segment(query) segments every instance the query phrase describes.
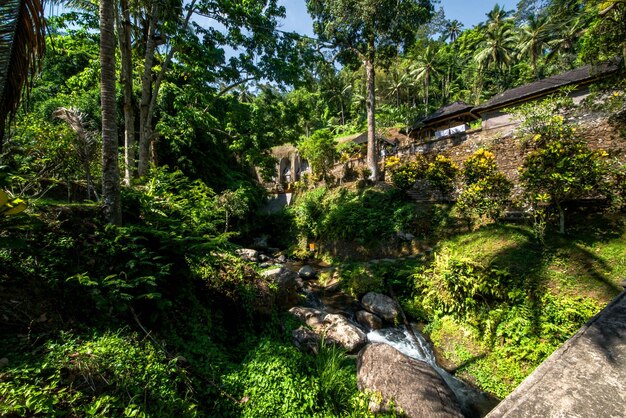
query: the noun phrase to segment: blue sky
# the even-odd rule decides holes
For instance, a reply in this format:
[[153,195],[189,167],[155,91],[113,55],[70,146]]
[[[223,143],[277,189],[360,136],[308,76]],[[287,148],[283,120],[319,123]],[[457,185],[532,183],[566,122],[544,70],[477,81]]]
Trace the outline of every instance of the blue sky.
[[[497,2],[508,10],[514,10],[518,0],[502,0],[498,1],[486,0],[442,0],[434,7],[443,7],[447,18],[451,20],[455,19],[462,22],[465,28],[470,28],[479,23],[486,20],[486,13],[491,10]],[[312,23],[306,9],[306,0],[280,0],[279,3],[285,6],[287,11],[287,16],[281,28],[287,31],[295,31],[303,34],[312,35]]]

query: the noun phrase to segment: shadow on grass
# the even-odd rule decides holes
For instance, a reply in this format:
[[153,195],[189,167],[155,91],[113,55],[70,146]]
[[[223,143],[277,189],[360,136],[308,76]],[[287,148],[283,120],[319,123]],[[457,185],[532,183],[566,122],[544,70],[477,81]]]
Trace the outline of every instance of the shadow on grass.
[[[585,297],[597,296],[593,299],[607,302],[613,299],[621,292],[621,288],[611,278],[611,267],[602,257],[590,250],[596,244],[620,237],[619,229],[602,227],[597,219],[594,223],[577,227],[569,236],[562,236],[552,232],[546,239],[544,245],[540,244],[529,228],[513,225],[490,226],[503,236],[521,235],[524,239],[520,242],[502,248],[490,258],[490,265],[499,268],[505,268],[513,275],[508,290],[520,290],[526,295],[531,315],[532,333],[539,336],[543,325],[542,319],[547,308],[544,296],[551,292],[555,285],[565,286],[564,293]],[[565,276],[560,283],[555,283],[553,276],[558,272],[564,272]]]

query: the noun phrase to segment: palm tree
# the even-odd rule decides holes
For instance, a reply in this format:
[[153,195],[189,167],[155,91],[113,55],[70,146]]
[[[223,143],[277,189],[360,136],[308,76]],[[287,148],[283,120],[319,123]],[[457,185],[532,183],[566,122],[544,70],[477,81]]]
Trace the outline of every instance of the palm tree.
[[548,20],[546,16],[537,17],[532,14],[528,19],[526,24],[521,29],[521,33],[520,56],[528,55],[530,58],[532,68],[536,78],[537,76],[537,59],[549,48],[549,30],[550,28]]
[[429,111],[429,94],[431,79],[434,76],[439,75],[440,71],[440,62],[437,50],[428,45],[422,55],[417,58],[415,62],[411,67],[411,76],[417,81],[422,81],[424,89],[424,93],[425,115],[427,115]]
[[7,119],[13,116],[18,108],[23,89],[28,86],[27,79],[32,76],[39,67],[40,60],[45,50],[45,27],[42,0],[3,0],[0,4],[0,55],[0,150],[2,143]]
[[456,19],[451,21],[447,21],[445,27],[443,35],[444,40],[450,39],[451,42],[454,42],[462,32],[463,24]]
[[584,13],[575,13],[574,15],[565,17],[563,16],[559,19],[550,19],[549,26],[549,33],[551,33],[551,38],[548,43],[550,50],[547,58],[551,59],[558,56],[561,61],[573,61],[577,58],[576,49],[576,44],[583,34],[588,24],[589,17]]
[[517,38],[510,25],[503,25],[499,26],[494,26],[485,32],[485,40],[481,43],[480,48],[476,53],[475,58],[481,69],[490,68],[494,68],[501,71],[511,63],[514,54]]
[[118,162],[118,139],[116,115],[116,61],[115,56],[116,48],[115,25],[114,17],[115,11],[115,0],[100,0],[100,48],[101,82],[102,132],[102,194],[105,216],[108,223],[117,225],[121,224],[120,177]]
[[401,96],[402,90],[407,88],[410,84],[410,79],[409,75],[401,65],[399,61],[387,71],[387,81],[385,90],[387,91],[386,98],[394,97],[396,107],[401,107]]
[[511,20],[512,11],[508,11],[504,10],[504,7],[496,4],[491,11],[487,13],[488,20],[487,21],[487,29],[495,29],[500,27]]

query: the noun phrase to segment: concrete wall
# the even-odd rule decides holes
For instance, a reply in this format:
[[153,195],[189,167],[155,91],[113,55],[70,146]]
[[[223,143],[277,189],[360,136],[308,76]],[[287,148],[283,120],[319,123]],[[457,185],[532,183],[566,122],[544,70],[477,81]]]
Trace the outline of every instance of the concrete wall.
[[[489,130],[517,124],[515,120],[509,113],[505,113],[502,109],[486,112],[481,115],[483,120],[482,126],[483,130]],[[570,93],[569,96],[575,105],[579,105],[582,101],[590,95],[590,91],[588,86],[585,86]]]

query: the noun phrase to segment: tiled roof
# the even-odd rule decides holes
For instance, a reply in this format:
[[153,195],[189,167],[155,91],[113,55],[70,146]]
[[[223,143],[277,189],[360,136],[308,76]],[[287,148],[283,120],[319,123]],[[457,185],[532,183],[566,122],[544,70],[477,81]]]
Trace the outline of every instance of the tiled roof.
[[560,88],[571,85],[582,84],[589,83],[601,77],[616,72],[619,68],[619,61],[613,60],[595,66],[589,65],[550,77],[508,90],[491,98],[491,99],[473,109],[474,112],[479,114],[486,111],[501,108],[519,101],[523,101],[538,96],[545,95]]
[[420,121],[421,123],[426,124],[451,117],[460,114],[468,112],[472,110],[473,106],[467,104],[461,101],[457,101],[441,108]]

